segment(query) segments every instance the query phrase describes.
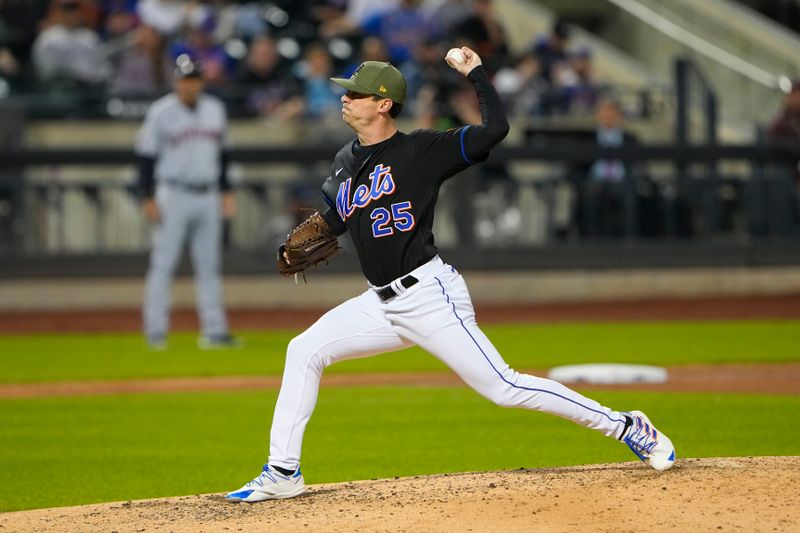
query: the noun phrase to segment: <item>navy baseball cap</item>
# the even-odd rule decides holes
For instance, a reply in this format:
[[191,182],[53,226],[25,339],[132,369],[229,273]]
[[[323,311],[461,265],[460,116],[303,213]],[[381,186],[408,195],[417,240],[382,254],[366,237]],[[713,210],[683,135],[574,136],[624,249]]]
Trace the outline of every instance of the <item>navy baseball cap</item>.
[[174,77],[177,79],[192,78],[202,78],[202,68],[199,62],[192,60],[188,54],[181,54],[176,60],[176,66],[174,72]]
[[370,94],[383,98],[387,98],[398,104],[403,104],[406,94],[407,85],[405,79],[400,71],[388,62],[370,61],[364,61],[356,70],[350,78],[330,78],[333,82],[350,91],[363,94]]

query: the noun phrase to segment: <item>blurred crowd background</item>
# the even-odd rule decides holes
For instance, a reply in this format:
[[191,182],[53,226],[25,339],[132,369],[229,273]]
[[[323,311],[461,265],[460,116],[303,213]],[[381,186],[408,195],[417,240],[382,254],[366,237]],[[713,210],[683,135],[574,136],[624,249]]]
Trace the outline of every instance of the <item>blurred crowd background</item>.
[[0,5],[0,72],[6,93],[37,94],[55,99],[58,93],[79,91],[87,97],[155,98],[170,89],[170,72],[176,56],[186,53],[205,64],[204,77],[209,91],[225,99],[233,117],[269,116],[290,119],[317,119],[340,112],[339,95],[327,80],[332,76],[348,76],[362,60],[390,61],[402,70],[409,82],[408,114],[428,121],[453,112],[464,114],[472,91],[441,61],[448,47],[466,45],[476,48],[507,102],[510,114],[529,116],[591,114],[605,87],[594,80],[591,48],[570,43],[570,27],[563,21],[556,21],[548,35],[533,35],[525,48],[513,53],[492,0],[412,0],[226,1],[190,2],[179,0],[4,0]]
[[[148,229],[138,210],[131,161],[122,156],[101,156],[103,148],[131,149],[134,131],[152,101],[171,90],[174,59],[184,53],[203,63],[206,90],[222,98],[232,119],[234,147],[255,150],[234,155],[232,177],[240,196],[240,212],[230,225],[228,242],[241,249],[261,249],[278,241],[303,208],[316,205],[319,185],[329,163],[316,149],[348,139],[350,133],[340,122],[340,92],[328,77],[346,77],[363,60],[392,61],[409,81],[409,95],[401,117],[403,129],[453,127],[481,120],[470,84],[442,61],[449,47],[467,45],[477,50],[506,106],[513,129],[494,159],[459,180],[459,186],[443,192],[443,216],[436,218],[443,246],[537,246],[597,239],[706,239],[738,242],[747,238],[797,237],[800,226],[798,195],[800,120],[800,0],[674,0],[584,0],[566,3],[550,0],[0,0],[0,133],[6,162],[0,165],[0,251],[19,256],[40,253],[139,253],[146,248]],[[71,163],[34,154],[9,164],[13,150],[63,147],[89,150]],[[274,153],[274,147],[310,147],[308,153]],[[723,154],[720,145],[734,145]]]

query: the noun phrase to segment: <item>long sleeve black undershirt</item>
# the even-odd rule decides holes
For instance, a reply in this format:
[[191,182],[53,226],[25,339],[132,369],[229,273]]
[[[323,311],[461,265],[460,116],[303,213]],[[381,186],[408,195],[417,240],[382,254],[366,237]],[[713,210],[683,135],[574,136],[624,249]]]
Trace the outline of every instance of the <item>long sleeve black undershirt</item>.
[[156,161],[155,158],[143,156],[138,156],[139,182],[139,188],[143,199],[149,199],[153,197],[155,193],[155,185],[154,170]]
[[220,155],[220,172],[218,180],[219,189],[223,192],[227,192],[231,190],[231,185],[229,181],[228,174],[228,167],[230,158],[230,154],[228,150],[222,149]]
[[476,161],[484,159],[488,151],[505,138],[509,131],[509,124],[500,97],[489,79],[483,66],[477,66],[470,71],[467,77],[472,83],[475,89],[482,118],[482,125],[471,126],[465,133],[465,146],[467,154],[470,158]]
[[[327,208],[322,211],[322,217],[330,226],[334,234],[338,236],[342,235],[347,231],[347,227],[340,217],[334,205],[330,203]],[[326,196],[325,199],[328,201]]]

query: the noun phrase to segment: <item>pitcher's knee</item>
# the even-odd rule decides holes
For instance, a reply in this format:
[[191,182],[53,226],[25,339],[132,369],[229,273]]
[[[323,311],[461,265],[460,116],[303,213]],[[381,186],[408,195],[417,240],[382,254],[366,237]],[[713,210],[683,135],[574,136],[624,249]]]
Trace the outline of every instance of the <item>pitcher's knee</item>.
[[326,366],[324,359],[319,352],[319,348],[311,343],[304,334],[300,334],[292,339],[287,346],[286,357],[286,366],[295,365],[304,367],[310,364],[317,366],[320,371]]
[[287,363],[291,361],[293,362],[299,359],[309,356],[307,343],[304,342],[302,334],[293,338],[289,343],[287,347],[286,354]]

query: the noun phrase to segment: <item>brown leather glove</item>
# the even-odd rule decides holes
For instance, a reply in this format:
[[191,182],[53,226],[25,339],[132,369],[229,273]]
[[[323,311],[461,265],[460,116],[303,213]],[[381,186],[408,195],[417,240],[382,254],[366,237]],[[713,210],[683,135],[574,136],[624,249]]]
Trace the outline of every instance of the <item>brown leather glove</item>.
[[281,275],[288,276],[304,272],[308,268],[327,260],[339,250],[338,241],[332,229],[317,210],[307,219],[287,235],[286,242],[279,247],[277,257],[277,267]]

